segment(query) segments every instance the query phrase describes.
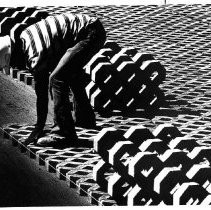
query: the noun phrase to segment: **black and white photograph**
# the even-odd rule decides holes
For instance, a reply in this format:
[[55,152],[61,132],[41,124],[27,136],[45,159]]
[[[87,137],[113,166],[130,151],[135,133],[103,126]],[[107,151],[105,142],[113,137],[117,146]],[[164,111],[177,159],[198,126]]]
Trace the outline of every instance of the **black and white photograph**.
[[94,0],[87,1],[77,0],[45,0],[30,1],[18,0],[0,0],[0,208],[35,207],[107,207],[112,208],[127,207],[156,208],[209,207],[211,203],[211,0],[205,0]]

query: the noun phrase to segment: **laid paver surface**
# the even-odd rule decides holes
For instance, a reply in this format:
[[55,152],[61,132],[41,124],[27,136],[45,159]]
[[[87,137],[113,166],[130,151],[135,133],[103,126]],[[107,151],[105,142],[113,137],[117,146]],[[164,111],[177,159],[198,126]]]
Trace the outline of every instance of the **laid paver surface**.
[[[165,97],[165,102],[158,112],[152,116],[148,116],[141,111],[137,110],[131,113],[127,113],[121,114],[117,112],[113,113],[109,116],[101,116],[97,115],[97,122],[99,127],[114,127],[125,131],[132,126],[141,124],[152,130],[160,124],[169,123],[174,125],[187,137],[191,138],[195,141],[201,142],[201,145],[210,145],[210,138],[211,134],[210,123],[210,111],[211,105],[210,98],[211,94],[210,89],[211,84],[210,75],[210,69],[211,65],[210,58],[211,53],[210,46],[211,37],[210,34],[210,21],[211,5],[168,5],[158,6],[154,5],[144,6],[110,6],[90,6],[86,7],[82,6],[72,7],[39,7],[38,9],[47,11],[51,14],[69,11],[77,13],[80,12],[87,14],[93,14],[99,16],[102,20],[108,33],[108,40],[116,42],[122,47],[133,47],[137,48],[139,52],[148,52],[161,62],[166,69],[167,73],[166,80],[159,87],[164,91]],[[96,134],[94,130],[90,135],[91,131],[78,128],[78,135],[85,139]]]

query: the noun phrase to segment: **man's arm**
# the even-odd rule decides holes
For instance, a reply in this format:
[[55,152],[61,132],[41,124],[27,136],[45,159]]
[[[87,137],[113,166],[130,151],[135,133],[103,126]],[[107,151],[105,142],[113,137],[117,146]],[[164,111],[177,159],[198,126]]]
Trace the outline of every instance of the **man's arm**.
[[48,75],[44,75],[44,73],[42,76],[35,80],[35,92],[37,97],[36,102],[37,117],[37,121],[36,126],[41,128],[43,129],[45,125],[47,117],[48,111],[48,89],[49,79]]
[[38,67],[40,68],[35,69],[34,77],[35,83],[35,92],[37,97],[36,101],[37,121],[34,129],[31,133],[28,138],[25,142],[25,145],[27,145],[33,142],[35,142],[36,143],[38,139],[42,136],[44,127],[46,122],[48,111],[48,91],[49,79],[49,75],[45,65]]

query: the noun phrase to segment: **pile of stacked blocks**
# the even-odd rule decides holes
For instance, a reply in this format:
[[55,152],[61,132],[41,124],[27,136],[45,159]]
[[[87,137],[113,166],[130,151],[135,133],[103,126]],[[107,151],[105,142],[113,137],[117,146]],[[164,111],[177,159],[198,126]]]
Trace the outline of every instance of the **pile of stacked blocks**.
[[85,67],[85,72],[90,75],[91,81],[86,88],[88,97],[89,97],[92,105],[96,110],[103,111],[119,110],[124,111],[140,109],[144,109],[148,111],[159,108],[164,98],[159,86],[164,81],[166,74],[166,70],[150,53],[141,53],[136,49],[132,47],[128,48],[122,48],[115,42],[111,41],[107,41],[104,46],[89,62]]
[[[22,153],[26,153],[29,157],[36,160],[39,165],[45,166],[46,170],[57,175],[58,179],[65,180],[70,188],[75,188],[81,196],[88,196],[91,204],[96,205],[144,206],[149,205],[209,205],[211,202],[211,180],[210,176],[211,170],[210,164],[211,150],[211,146],[205,145],[198,141],[183,135],[176,127],[170,124],[161,124],[153,129],[149,129],[141,125],[131,126],[128,130],[117,129],[113,127],[105,127],[100,131],[92,130],[88,130],[85,139],[83,129],[77,128],[80,143],[80,147],[59,148],[45,147],[45,148],[37,146],[31,143],[26,148],[22,143],[28,136],[35,126],[12,124],[7,126],[3,130],[4,138],[8,138],[14,146],[17,146]],[[51,132],[48,128],[45,132]]]
[[161,124],[152,132],[144,126],[133,126],[125,132],[112,128],[105,128],[95,137],[94,144],[94,149],[99,153],[102,158],[94,168],[94,178],[96,182],[116,200],[119,205],[158,205],[162,203],[169,205],[210,204],[211,200],[210,176],[211,170],[210,165],[211,147],[203,146],[189,138],[183,136],[181,132],[175,127],[169,124]]

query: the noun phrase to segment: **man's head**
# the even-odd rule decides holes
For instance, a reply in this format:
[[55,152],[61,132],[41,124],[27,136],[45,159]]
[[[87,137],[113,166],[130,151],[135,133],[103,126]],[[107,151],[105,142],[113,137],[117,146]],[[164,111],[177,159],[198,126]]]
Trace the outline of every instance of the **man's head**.
[[2,67],[5,71],[9,71],[10,64],[11,50],[11,40],[9,36],[2,36],[4,37],[0,37],[0,69],[2,69]]

